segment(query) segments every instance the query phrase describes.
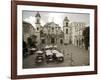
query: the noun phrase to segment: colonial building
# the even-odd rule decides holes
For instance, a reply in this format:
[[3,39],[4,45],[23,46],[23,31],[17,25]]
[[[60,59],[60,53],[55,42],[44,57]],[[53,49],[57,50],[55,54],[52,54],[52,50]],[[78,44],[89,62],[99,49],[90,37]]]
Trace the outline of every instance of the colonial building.
[[32,36],[33,36],[34,32],[35,34],[35,29],[30,23],[23,21],[23,38],[26,43],[27,41],[27,39]]
[[[70,24],[70,19],[69,21],[68,17],[65,17],[63,21],[63,26],[59,26],[59,25],[54,22],[54,21],[46,23],[43,27],[41,24],[41,14],[40,16],[39,12],[37,12],[35,18],[36,18],[35,27],[37,28],[32,28],[34,27],[30,24],[24,22],[23,24],[24,28],[24,38],[26,42],[27,38],[28,37],[34,35],[36,36],[37,46],[42,45],[50,45],[48,44],[56,45],[54,44],[58,45],[67,44],[72,44],[76,46],[82,47],[84,46],[83,39],[83,34],[82,34],[85,27],[86,27],[85,24],[86,23],[80,22],[71,22]],[[62,27],[62,29],[60,28]]]
[[83,31],[86,26],[85,27],[85,23],[81,22],[72,22],[70,25],[72,30],[72,34],[71,32],[72,38],[72,44],[79,47],[84,47],[83,38]]
[[37,45],[48,44],[55,44],[53,45],[58,44],[63,44],[64,34],[62,30],[61,31],[61,27],[57,24],[53,22],[46,23],[44,26],[41,26],[40,19],[41,21],[41,17],[39,13],[37,13],[35,17],[36,17],[36,30],[35,34],[37,37]]

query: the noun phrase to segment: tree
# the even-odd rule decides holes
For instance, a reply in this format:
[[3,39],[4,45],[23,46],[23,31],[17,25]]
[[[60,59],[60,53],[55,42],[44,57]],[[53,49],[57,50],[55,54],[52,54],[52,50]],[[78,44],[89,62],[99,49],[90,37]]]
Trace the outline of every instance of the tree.
[[90,44],[89,43],[89,29],[90,31],[89,27],[86,27],[83,31],[83,40],[85,47],[86,51],[87,50]]

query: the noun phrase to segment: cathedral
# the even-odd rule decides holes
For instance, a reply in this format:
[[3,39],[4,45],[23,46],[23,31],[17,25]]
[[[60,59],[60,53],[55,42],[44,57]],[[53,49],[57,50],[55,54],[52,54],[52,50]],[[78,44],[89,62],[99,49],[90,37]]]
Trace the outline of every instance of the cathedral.
[[51,44],[55,45],[64,44],[69,44],[70,40],[70,34],[69,36],[70,32],[70,29],[68,25],[69,21],[67,17],[66,16],[63,22],[63,31],[59,25],[52,21],[52,22],[47,23],[43,26],[41,26],[41,21],[40,23],[41,19],[41,16],[38,11],[35,17],[36,19],[35,26],[36,24],[36,29],[35,34],[37,37],[37,45],[42,45],[43,44],[47,45]]

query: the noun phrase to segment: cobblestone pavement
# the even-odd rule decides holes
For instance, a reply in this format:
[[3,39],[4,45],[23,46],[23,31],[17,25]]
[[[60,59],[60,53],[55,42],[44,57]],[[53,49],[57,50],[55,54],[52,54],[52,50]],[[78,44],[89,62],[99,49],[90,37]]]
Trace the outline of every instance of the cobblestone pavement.
[[64,62],[59,63],[55,62],[54,62],[47,64],[45,59],[44,62],[41,64],[40,65],[35,63],[36,54],[34,54],[30,55],[23,59],[23,68],[36,68],[51,67],[59,67],[74,66],[82,66],[89,65],[89,51],[84,49],[85,48],[80,48],[73,45],[58,45],[58,49],[63,53],[64,53]]

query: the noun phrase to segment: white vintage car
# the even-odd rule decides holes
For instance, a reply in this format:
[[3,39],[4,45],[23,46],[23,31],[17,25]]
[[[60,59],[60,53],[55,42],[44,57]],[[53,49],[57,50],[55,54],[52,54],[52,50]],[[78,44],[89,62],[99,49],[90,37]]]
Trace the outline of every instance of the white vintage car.
[[59,62],[63,62],[64,61],[64,57],[63,53],[60,52],[56,50],[52,50],[53,56],[54,59]]
[[35,63],[43,63],[44,59],[45,58],[41,55],[37,55],[35,61]]
[[52,56],[53,54],[51,50],[46,50],[45,53],[46,51],[46,56]]
[[52,54],[51,50],[46,50],[45,53],[46,61],[47,63],[52,62],[53,62],[53,52]]
[[37,51],[36,52],[36,58],[35,63],[39,64],[37,63],[43,63],[44,59],[43,55],[43,51],[39,50]]

